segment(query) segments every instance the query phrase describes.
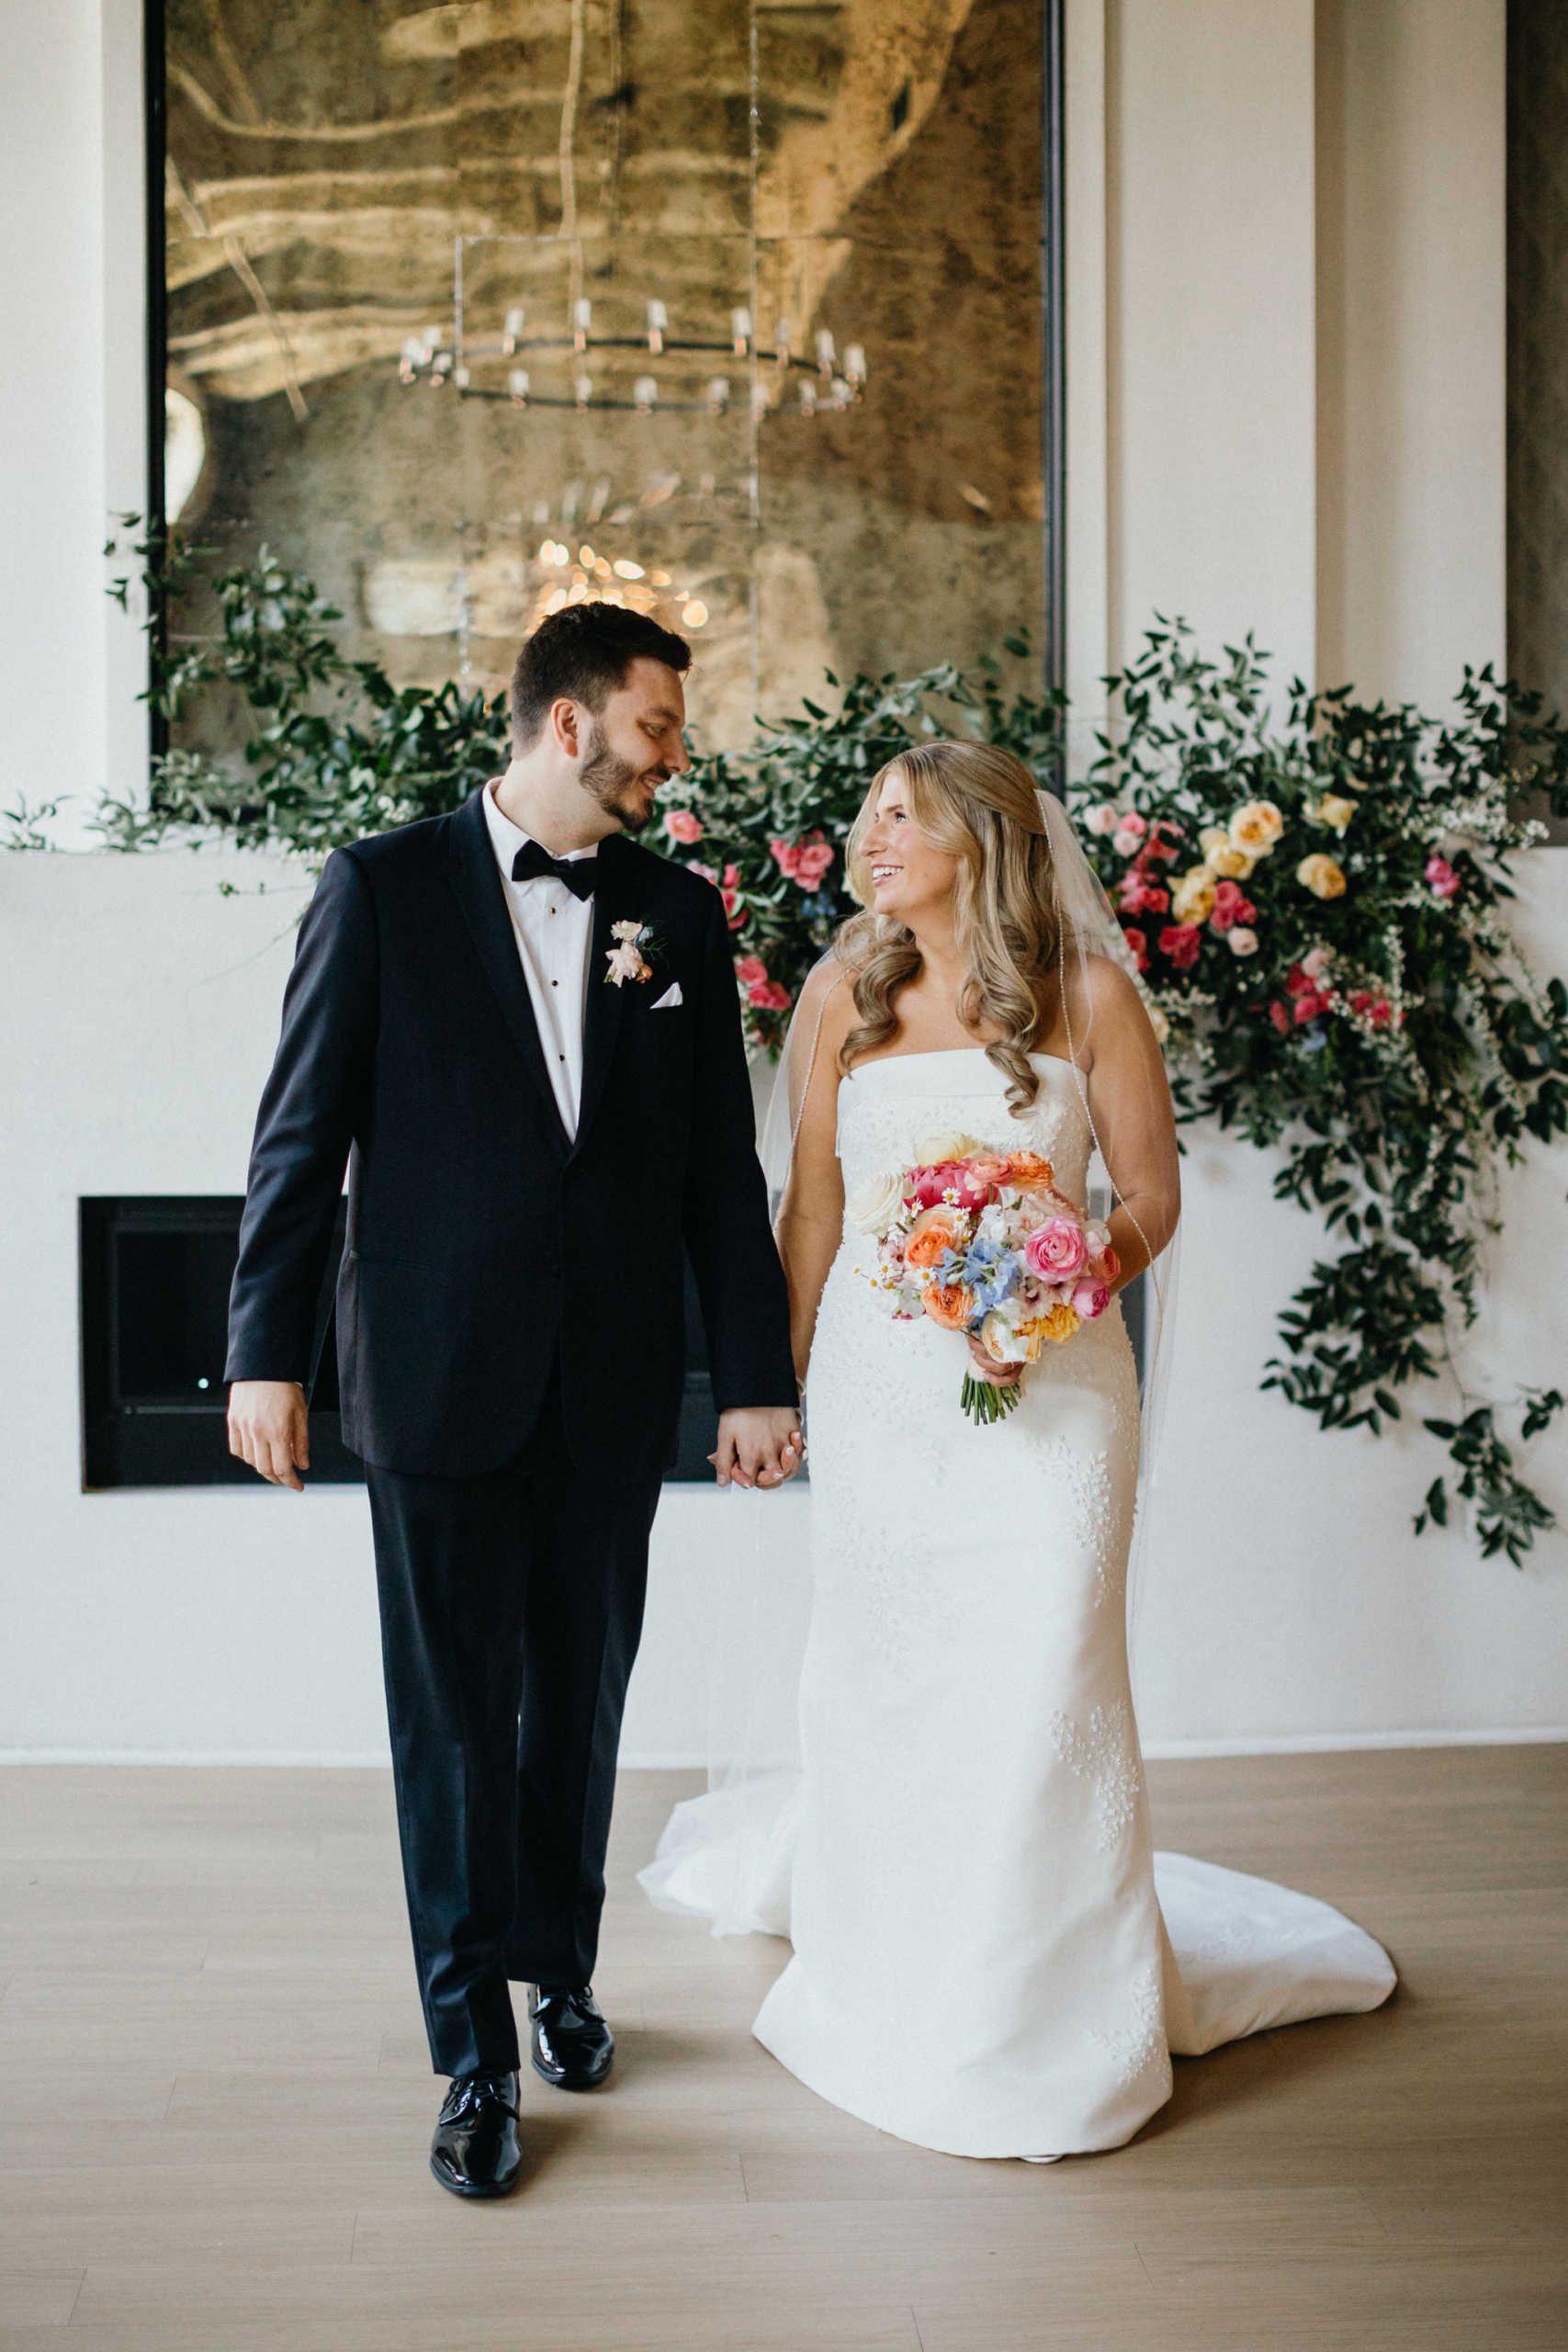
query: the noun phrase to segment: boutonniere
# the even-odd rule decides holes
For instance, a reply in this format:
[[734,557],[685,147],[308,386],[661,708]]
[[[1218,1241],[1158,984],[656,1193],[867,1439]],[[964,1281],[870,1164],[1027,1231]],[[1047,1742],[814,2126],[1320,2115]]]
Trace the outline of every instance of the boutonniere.
[[638,984],[645,984],[653,977],[653,966],[649,958],[657,953],[659,944],[653,927],[629,919],[612,924],[612,933],[617,944],[606,951],[608,967],[604,978],[619,988],[628,979]]

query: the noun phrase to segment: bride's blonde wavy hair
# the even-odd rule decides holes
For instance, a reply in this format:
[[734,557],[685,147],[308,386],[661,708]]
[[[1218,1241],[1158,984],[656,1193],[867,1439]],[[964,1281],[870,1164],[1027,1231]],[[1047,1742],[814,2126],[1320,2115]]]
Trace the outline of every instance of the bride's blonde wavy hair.
[[922,967],[919,949],[907,926],[873,911],[870,870],[862,848],[885,784],[895,775],[902,782],[909,818],[930,845],[959,862],[954,889],[954,931],[969,970],[957,1007],[966,1027],[993,1026],[1002,1034],[984,1051],[1010,1080],[1007,1101],[1017,1117],[1034,1103],[1040,1082],[1027,1057],[1041,1025],[1043,1001],[1057,969],[1060,929],[1052,856],[1032,775],[1017,756],[997,745],[939,739],[909,747],[877,772],[850,834],[846,860],[851,889],[863,910],[840,928],[834,952],[846,971],[861,1022],[840,1048],[839,1064],[847,1075],[854,1059],[887,1043],[897,1033],[896,998]]

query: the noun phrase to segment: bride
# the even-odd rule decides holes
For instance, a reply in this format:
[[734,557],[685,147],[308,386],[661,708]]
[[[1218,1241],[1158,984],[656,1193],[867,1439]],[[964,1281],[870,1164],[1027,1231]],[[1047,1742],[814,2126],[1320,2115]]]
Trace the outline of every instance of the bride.
[[[1121,934],[1063,812],[1010,752],[984,744],[934,741],[908,749],[876,776],[850,839],[850,882],[863,907],[804,989],[781,1082],[790,1151],[776,1237],[789,1280],[797,1373],[808,1375],[813,1596],[798,1695],[801,1774],[736,1780],[678,1809],[642,1882],[656,1903],[789,1934],[795,1952],[754,2022],[758,2039],[812,2090],[902,2139],[954,2154],[1043,2158],[1122,2145],[1171,2095],[1170,2057],[1303,2016],[1376,2007],[1394,1983],[1382,1948],[1324,1904],[1209,1864],[1154,1853],[1128,1675],[1125,1586],[1140,1477],[1140,1378],[1119,1301],[1027,1366],[1004,1365],[930,1319],[895,1320],[863,1272],[876,1254],[852,1211],[907,1166],[976,1148],[1037,1153],[1082,1211],[1097,1151],[1117,1202],[1108,1219],[1116,1293],[1156,1264],[1175,1233],[1180,1202],[1175,1124],[1158,1046],[1137,989],[1115,954]],[[958,1407],[964,1370],[997,1385],[1023,1382],[1015,1411],[978,1427]]]

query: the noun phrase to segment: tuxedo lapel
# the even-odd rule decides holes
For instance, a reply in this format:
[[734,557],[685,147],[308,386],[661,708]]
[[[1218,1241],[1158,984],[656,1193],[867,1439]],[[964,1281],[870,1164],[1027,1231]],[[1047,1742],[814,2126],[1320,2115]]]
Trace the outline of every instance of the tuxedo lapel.
[[521,1057],[538,1092],[551,1129],[565,1150],[570,1146],[548,1073],[513,925],[484,814],[481,792],[476,792],[452,818],[449,834],[449,869],[452,885],[481,962]]
[[601,842],[597,855],[599,876],[595,890],[592,936],[586,986],[582,1082],[576,1138],[579,1148],[604,1096],[627,994],[639,983],[626,980],[618,986],[608,980],[607,955],[614,945],[613,926],[617,921],[648,921],[645,908],[633,902],[638,877],[635,870],[640,860],[626,857],[625,837],[613,834]]

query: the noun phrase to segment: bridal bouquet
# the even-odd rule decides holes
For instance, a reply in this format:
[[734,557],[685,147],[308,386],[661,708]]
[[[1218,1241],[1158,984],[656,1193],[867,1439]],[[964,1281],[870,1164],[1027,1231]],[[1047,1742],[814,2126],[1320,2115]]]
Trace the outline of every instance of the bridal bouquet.
[[[899,1320],[924,1317],[974,1340],[998,1366],[1034,1363],[1045,1342],[1063,1343],[1104,1312],[1120,1264],[1106,1230],[1085,1220],[1072,1203],[1055,1190],[1051,1161],[1031,1151],[995,1152],[967,1136],[943,1135],[926,1139],[917,1162],[896,1173],[867,1178],[847,1204],[852,1223],[878,1244],[875,1271],[863,1270]],[[980,1426],[1004,1418],[1021,1400],[1022,1380],[1002,1385],[968,1375],[961,1390],[961,1408]]]

